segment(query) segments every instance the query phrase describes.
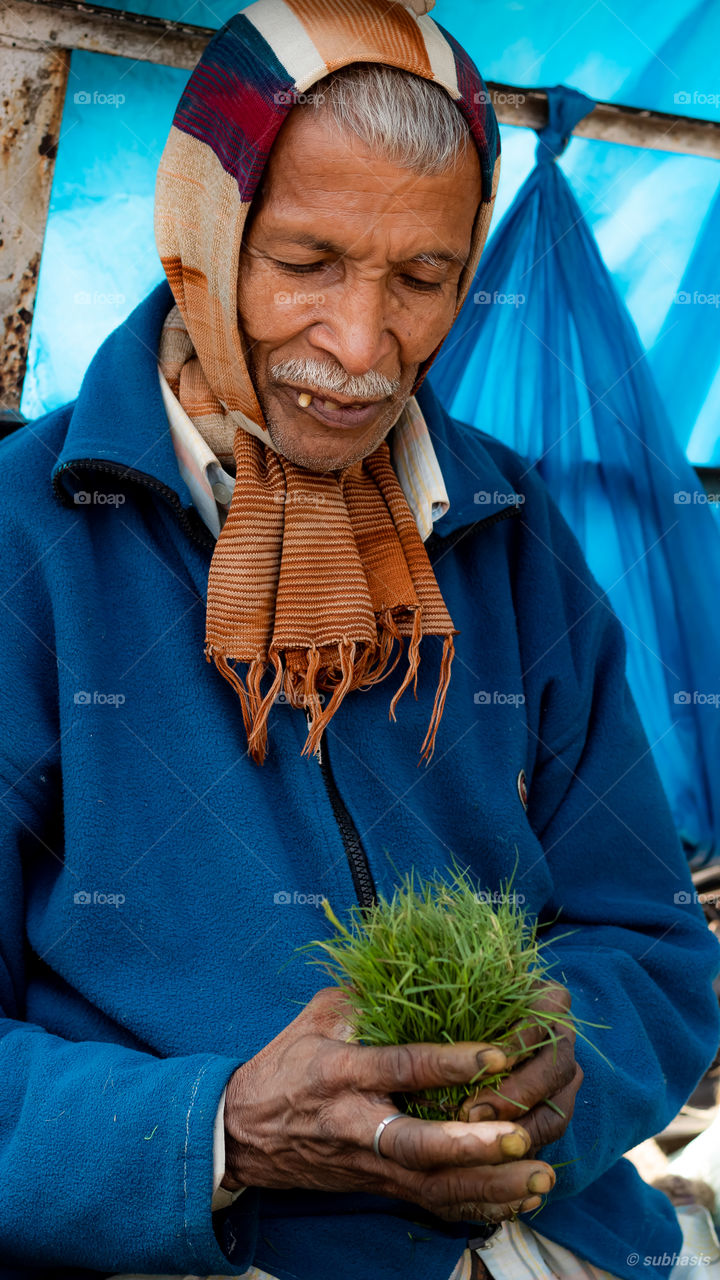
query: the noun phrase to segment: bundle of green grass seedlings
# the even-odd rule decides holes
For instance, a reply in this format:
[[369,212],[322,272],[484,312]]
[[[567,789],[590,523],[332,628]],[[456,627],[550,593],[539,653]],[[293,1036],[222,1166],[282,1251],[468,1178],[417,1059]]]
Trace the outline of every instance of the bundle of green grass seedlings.
[[[528,919],[512,892],[510,880],[495,894],[479,892],[466,872],[455,866],[448,875],[417,883],[413,872],[405,875],[389,901],[381,897],[373,907],[351,907],[347,926],[340,922],[326,899],[323,907],[336,932],[330,939],[314,941],[300,949],[320,950],[323,955],[310,961],[323,967],[347,995],[352,1007],[353,1040],[371,1046],[432,1042],[482,1042],[502,1046],[532,1024],[546,1025],[548,1034],[543,1043],[557,1042],[555,1027],[578,1027],[571,1013],[537,1010],[538,981],[548,978],[550,966],[544,959],[536,921]],[[472,1088],[472,1083],[432,1089],[421,1095],[394,1095],[399,1108],[420,1119],[455,1119]],[[503,1073],[481,1080],[500,1095]]]

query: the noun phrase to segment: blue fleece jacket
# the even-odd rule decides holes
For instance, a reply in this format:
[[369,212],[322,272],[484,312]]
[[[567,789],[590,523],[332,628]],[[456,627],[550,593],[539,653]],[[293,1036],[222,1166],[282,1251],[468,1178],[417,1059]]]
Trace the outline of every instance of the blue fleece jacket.
[[[90,1272],[237,1274],[253,1262],[284,1280],[444,1279],[473,1229],[425,1217],[411,1205],[370,1195],[248,1190],[226,1216],[221,1250],[211,1216],[213,1118],[229,1076],[285,1026],[325,980],[295,948],[326,931],[320,895],[342,913],[356,898],[343,841],[317,760],[299,757],[307,728],[302,714],[283,704],[273,710],[266,765],[250,762],[236,696],[203,655],[207,578],[213,544],[179,475],[156,374],[158,336],[173,297],[163,282],[104,343],[87,371],[78,400],[17,431],[2,444],[0,664],[2,876],[0,1095],[0,1277],[78,1277]],[[361,837],[378,890],[390,894],[398,872],[413,865],[421,876],[446,868],[453,855],[491,891],[517,866],[515,886],[554,937],[553,954],[580,1017],[610,1025],[590,1032],[601,1054],[577,1041],[585,1077],[571,1125],[542,1156],[561,1165],[556,1187],[532,1226],[603,1268],[636,1280],[629,1254],[652,1257],[642,1277],[665,1277],[681,1236],[670,1201],[644,1184],[621,1154],[670,1120],[699,1079],[719,1040],[712,986],[718,947],[704,924],[625,675],[623,632],[549,494],[523,459],[488,436],[449,419],[426,384],[419,394],[452,503],[427,545],[442,592],[460,636],[447,702],[431,766],[416,767],[437,680],[440,639],[425,638],[416,701],[407,693],[390,724],[388,683],[345,699],[325,736],[337,787]],[[521,769],[528,779],[527,813],[517,787]]]

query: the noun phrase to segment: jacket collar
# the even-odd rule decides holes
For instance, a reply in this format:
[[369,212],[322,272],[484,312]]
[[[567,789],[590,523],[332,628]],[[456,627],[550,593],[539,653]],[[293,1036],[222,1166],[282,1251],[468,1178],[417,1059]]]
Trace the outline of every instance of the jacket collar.
[[66,473],[76,463],[111,463],[128,469],[128,478],[133,479],[137,473],[153,478],[176,494],[184,508],[192,505],[191,496],[180,474],[160,389],[157,361],[158,346],[163,322],[175,301],[166,280],[159,284],[103,342],[89,365],[73,408],[64,444],[51,474],[56,489],[62,498],[61,485],[72,501],[77,484]]
[[434,524],[433,535],[444,537],[463,527],[519,513],[524,499],[497,465],[485,442],[492,446],[494,442],[490,436],[476,428],[457,421],[445,410],[426,379],[416,394],[427,425],[445,483],[450,503],[449,510]]
[[[175,299],[166,280],[161,282],[104,341],[88,368],[72,410],[64,444],[50,475],[57,492],[70,505],[78,485],[74,467],[107,464],[125,469],[129,480],[154,481],[167,489],[174,504],[187,510],[193,506],[191,495],[180,473],[159,383],[157,357],[162,324]],[[433,533],[443,537],[459,528],[516,510],[521,499],[494,461],[483,441],[490,438],[476,429],[452,421],[425,380],[417,394],[441,468],[451,508],[437,521]]]

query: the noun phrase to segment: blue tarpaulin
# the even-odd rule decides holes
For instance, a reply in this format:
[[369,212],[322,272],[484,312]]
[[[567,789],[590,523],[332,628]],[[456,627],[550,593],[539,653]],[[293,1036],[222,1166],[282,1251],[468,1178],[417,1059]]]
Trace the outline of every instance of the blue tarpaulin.
[[688,856],[700,863],[720,851],[720,797],[714,776],[720,763],[720,681],[715,623],[720,583],[720,530],[704,491],[676,439],[634,325],[606,267],[566,178],[555,161],[575,123],[595,105],[582,95],[559,88],[550,90],[550,124],[539,136],[536,165],[495,234],[461,314],[430,375],[435,390],[455,416],[496,435],[521,452],[542,475],[581,542],[591,568],[625,626],[629,678]]
[[[77,51],[73,52],[21,409],[30,418],[73,397],[97,345],[162,277],[151,230],[154,175],[176,103],[189,74],[161,66]],[[679,439],[693,464],[720,465],[720,263],[719,206],[712,203],[720,194],[720,165],[715,161],[578,139],[561,162],[654,366]],[[720,46],[720,5],[714,0],[615,0],[574,11],[555,0],[438,0],[432,14],[468,49],[486,79],[524,86],[571,85],[594,98],[720,120],[717,50]],[[173,0],[112,0],[112,6],[216,28],[241,7],[235,0],[190,0],[180,11]],[[496,217],[507,209],[533,166],[534,136],[530,130],[502,126],[503,163]],[[693,302],[677,304],[677,297],[689,294]]]
[[[719,818],[713,780],[720,758],[720,670],[711,609],[720,592],[717,506],[711,510],[688,462],[720,465],[720,171],[718,162],[578,139],[561,158],[533,167],[536,138],[531,130],[502,126],[503,165],[495,224],[473,293],[485,292],[495,301],[470,301],[432,376],[455,413],[515,445],[541,471],[581,541],[591,566],[626,626],[630,680],[688,853],[699,860],[718,850]],[[75,51],[72,59],[21,409],[30,418],[74,397],[88,363],[102,340],[163,277],[152,236],[154,174],[187,73],[151,64]],[[594,98],[720,120],[715,50],[720,46],[720,9],[715,0],[614,0],[574,12],[545,0],[438,0],[433,15],[465,45],[486,78],[520,86],[572,85]],[[173,0],[129,0],[125,8],[217,28],[240,7],[234,0],[191,0],[180,15]],[[587,110],[592,101],[559,94],[555,110]]]

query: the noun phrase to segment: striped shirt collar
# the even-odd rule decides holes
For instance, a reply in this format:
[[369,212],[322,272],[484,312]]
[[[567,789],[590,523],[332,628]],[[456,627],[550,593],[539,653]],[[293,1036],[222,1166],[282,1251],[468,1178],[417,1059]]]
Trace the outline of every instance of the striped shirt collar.
[[[424,417],[415,398],[410,397],[393,429],[392,440],[392,462],[400,484],[417,523],[421,537],[424,542],[432,531],[434,523],[448,511],[450,504],[444,481]],[[158,366],[159,381],[180,472],[198,512],[211,533],[217,538],[222,528],[230,503],[235,482],[234,476],[227,472],[184,410]],[[268,439],[249,419],[245,419],[249,431],[272,447]]]

